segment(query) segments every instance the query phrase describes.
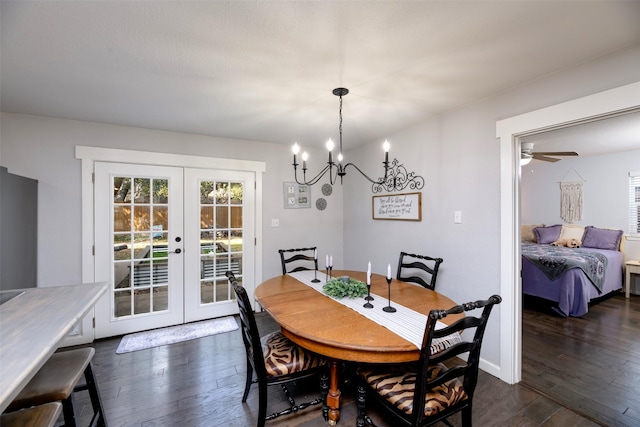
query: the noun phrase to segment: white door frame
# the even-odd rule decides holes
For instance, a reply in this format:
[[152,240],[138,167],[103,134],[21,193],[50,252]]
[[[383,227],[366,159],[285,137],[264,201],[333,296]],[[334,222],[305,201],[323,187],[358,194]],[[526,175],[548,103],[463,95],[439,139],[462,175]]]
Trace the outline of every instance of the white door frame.
[[520,251],[520,233],[519,214],[520,196],[519,192],[520,174],[519,160],[520,156],[520,137],[545,130],[557,129],[603,118],[613,115],[635,110],[640,107],[640,81],[623,86],[499,121],[496,124],[496,135],[500,142],[501,186],[501,200],[500,204],[501,220],[500,236],[501,244],[501,295],[504,302],[499,306],[500,314],[500,379],[510,384],[521,381],[522,335],[522,303],[520,273],[521,256]]
[[[93,255],[94,237],[94,192],[93,179],[94,161],[142,164],[194,168],[245,171],[255,173],[256,192],[255,203],[255,235],[256,239],[254,273],[255,283],[262,283],[262,201],[263,174],[266,170],[266,163],[246,160],[227,159],[197,156],[118,149],[83,146],[76,146],[75,158],[81,160],[82,237],[82,282],[94,282],[95,272],[95,260]],[[93,319],[94,313],[92,310],[82,321],[77,330],[78,334],[67,339],[63,345],[74,345],[92,342],[94,338]],[[255,285],[247,288],[252,302]]]

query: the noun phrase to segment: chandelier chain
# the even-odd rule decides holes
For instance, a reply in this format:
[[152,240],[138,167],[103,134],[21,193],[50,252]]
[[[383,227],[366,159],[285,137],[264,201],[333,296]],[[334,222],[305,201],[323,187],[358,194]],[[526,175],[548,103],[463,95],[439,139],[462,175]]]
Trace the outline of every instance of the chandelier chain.
[[339,135],[340,149],[339,153],[342,155],[343,154],[342,137],[342,127],[343,121],[342,114],[343,102],[342,95],[340,95],[339,100]]

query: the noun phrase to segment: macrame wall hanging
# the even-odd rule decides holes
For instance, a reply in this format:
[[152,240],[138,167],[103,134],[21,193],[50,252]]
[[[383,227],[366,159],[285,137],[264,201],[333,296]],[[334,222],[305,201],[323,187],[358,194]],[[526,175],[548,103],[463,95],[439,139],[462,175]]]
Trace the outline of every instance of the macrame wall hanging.
[[[583,183],[586,182],[578,172],[573,169],[568,172],[565,175],[560,182],[561,197],[560,210],[560,215],[564,222],[571,224],[582,219],[583,199]],[[580,177],[580,181],[566,181],[563,179],[572,171]]]

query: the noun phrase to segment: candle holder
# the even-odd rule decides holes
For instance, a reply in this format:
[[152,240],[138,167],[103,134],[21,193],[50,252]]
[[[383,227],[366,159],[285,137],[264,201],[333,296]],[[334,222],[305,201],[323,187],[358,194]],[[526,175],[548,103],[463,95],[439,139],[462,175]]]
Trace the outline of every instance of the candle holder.
[[329,278],[332,278],[332,268],[334,267],[330,266],[329,265],[328,270]]
[[369,283],[365,286],[367,286],[368,295],[364,298],[367,302],[362,306],[365,308],[373,308],[373,305],[369,302],[375,299],[374,298],[370,296],[370,290],[371,284]]
[[312,283],[319,283],[320,281],[317,277],[317,266],[314,270],[314,279],[311,280]]
[[368,301],[373,301],[374,299],[374,297],[371,297],[370,292],[371,284],[369,283],[367,283],[366,287],[367,285],[368,294],[364,299]]
[[390,305],[390,286],[392,279],[387,277],[386,279],[388,286],[388,306],[384,307],[383,310],[384,311],[390,313],[396,312],[396,309]]

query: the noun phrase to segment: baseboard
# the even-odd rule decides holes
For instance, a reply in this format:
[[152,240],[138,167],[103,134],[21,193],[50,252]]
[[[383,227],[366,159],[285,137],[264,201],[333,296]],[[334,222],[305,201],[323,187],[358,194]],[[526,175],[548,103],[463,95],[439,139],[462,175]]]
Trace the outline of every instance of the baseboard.
[[479,362],[479,368],[488,373],[498,378],[498,379],[502,379],[500,375],[501,371],[499,366],[487,361],[486,360],[481,358]]

